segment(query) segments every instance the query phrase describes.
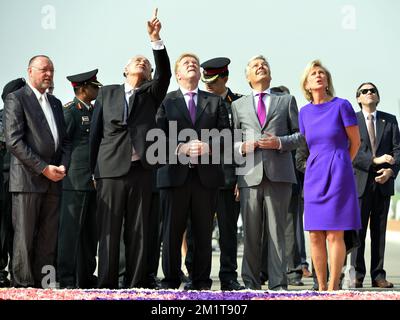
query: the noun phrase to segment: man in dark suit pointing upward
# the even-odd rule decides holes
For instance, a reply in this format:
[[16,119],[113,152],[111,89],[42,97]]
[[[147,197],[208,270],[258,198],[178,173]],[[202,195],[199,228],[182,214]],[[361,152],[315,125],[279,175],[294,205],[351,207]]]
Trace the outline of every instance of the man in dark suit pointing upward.
[[100,90],[96,100],[90,136],[90,161],[91,169],[97,182],[98,217],[99,239],[98,284],[99,288],[118,288],[119,258],[120,239],[122,223],[124,222],[124,236],[126,265],[125,286],[130,287],[146,287],[147,223],[152,192],[152,168],[146,158],[146,152],[151,143],[146,140],[146,134],[155,127],[155,114],[167,91],[171,75],[169,59],[165,48],[159,34],[161,27],[156,11],[147,28],[151,40],[156,67],[155,78],[151,80],[151,65],[148,59],[143,56],[136,56],[130,59],[124,71],[126,82],[121,85],[104,86]]

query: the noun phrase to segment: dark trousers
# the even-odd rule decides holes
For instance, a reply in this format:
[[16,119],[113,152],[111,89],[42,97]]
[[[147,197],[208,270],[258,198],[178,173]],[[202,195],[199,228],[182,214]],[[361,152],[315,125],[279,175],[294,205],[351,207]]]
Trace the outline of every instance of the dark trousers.
[[309,265],[307,261],[306,247],[305,245],[304,226],[303,222],[304,208],[304,201],[303,196],[299,195],[298,204],[298,213],[295,217],[296,233],[296,238],[297,248],[298,248],[302,267],[307,267],[307,269]]
[[220,260],[220,266],[219,277],[221,282],[227,282],[231,280],[237,280],[237,222],[240,211],[240,202],[236,201],[235,202],[234,189],[221,189],[219,191],[217,212],[217,216],[219,232]]
[[42,274],[43,267],[48,266],[55,268],[55,261],[59,215],[59,195],[46,193],[12,193],[12,219],[14,230],[13,255],[12,266],[12,285],[18,287],[27,287],[31,286],[42,287],[42,277],[46,274]]
[[8,178],[4,183],[3,187],[3,191],[2,198],[0,202],[0,272],[7,276],[7,271],[5,271],[8,264],[8,269],[10,272],[12,268],[11,263],[12,257],[13,237],[12,214],[11,197],[11,193],[7,191],[9,187]]
[[302,277],[302,267],[301,262],[300,249],[298,244],[296,235],[298,227],[299,222],[300,209],[299,204],[299,200],[300,196],[297,194],[293,194],[290,203],[287,218],[287,224],[285,232],[286,253],[288,272],[288,277],[294,280],[300,280]]
[[181,248],[183,235],[187,225],[188,216],[190,215],[193,240],[193,257],[192,278],[193,288],[211,288],[212,280],[210,279],[211,265],[211,242],[213,218],[216,206],[218,188],[206,188],[201,183],[196,169],[190,169],[186,182],[181,187],[164,188],[160,190],[161,207],[164,213],[163,230],[163,250],[162,255],[163,259],[162,264],[165,277],[162,281],[163,287],[176,288],[180,287],[181,255]]
[[150,207],[152,187],[152,174],[151,170],[146,170],[141,166],[140,162],[133,162],[129,172],[124,176],[116,178],[106,178],[98,179],[97,184],[97,203],[98,207],[97,214],[99,240],[98,265],[98,288],[110,288],[114,289],[118,288],[119,263],[121,228],[124,220],[124,232],[123,237],[125,245],[125,258],[126,264],[125,285],[128,287],[140,287],[144,285],[146,269],[148,218]]
[[147,264],[147,276],[149,281],[153,280],[157,275],[158,268],[159,264],[160,255],[161,239],[162,235],[161,233],[162,221],[162,217],[160,207],[160,197],[159,192],[153,192],[152,197],[150,213],[149,220],[148,245]]
[[[148,243],[147,248],[147,260],[146,281],[145,286],[152,284],[155,279],[156,279],[159,265],[161,243],[162,237],[161,233],[162,223],[162,217],[160,208],[159,193],[153,191],[151,201],[148,222],[148,228],[147,239]],[[125,287],[126,264],[125,257],[125,247],[123,234],[121,236],[120,245],[119,268],[119,287]],[[122,225],[122,234],[124,229],[124,225]]]
[[355,265],[356,275],[356,279],[363,281],[366,274],[366,266],[364,257],[365,247],[365,241],[368,225],[370,226],[371,248],[371,259],[370,272],[372,281],[383,279],[386,279],[386,273],[384,269],[384,260],[386,236],[386,231],[388,214],[390,202],[390,196],[383,196],[374,180],[374,175],[370,174],[368,178],[367,188],[362,198],[360,198],[360,202],[362,229],[359,232],[361,246],[356,250],[355,257],[353,252],[352,255],[352,264]]
[[69,287],[92,288],[97,286],[94,275],[96,267],[97,239],[96,210],[96,191],[82,191],[64,190],[62,194],[58,240],[58,248],[57,261],[59,281],[61,287]]

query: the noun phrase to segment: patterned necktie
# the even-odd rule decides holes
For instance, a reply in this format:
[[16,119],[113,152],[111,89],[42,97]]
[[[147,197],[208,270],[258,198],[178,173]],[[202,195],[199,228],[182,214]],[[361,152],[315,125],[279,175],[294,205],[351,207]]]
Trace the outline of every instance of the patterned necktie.
[[188,92],[188,94],[190,97],[188,104],[189,112],[191,119],[193,124],[195,124],[196,118],[196,105],[194,100],[194,96],[197,94],[194,92]]
[[265,95],[265,93],[263,92],[258,94],[259,98],[257,108],[257,115],[261,126],[262,128],[264,124],[266,119],[266,109],[265,104],[263,100],[263,98]]
[[367,119],[367,127],[370,141],[372,149],[373,156],[377,155],[376,154],[376,139],[374,123],[374,115],[372,114],[368,114]]

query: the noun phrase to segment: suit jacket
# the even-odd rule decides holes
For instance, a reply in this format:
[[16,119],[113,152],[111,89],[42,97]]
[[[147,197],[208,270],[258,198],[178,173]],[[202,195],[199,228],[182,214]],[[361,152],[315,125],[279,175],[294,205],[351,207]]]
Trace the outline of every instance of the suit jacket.
[[66,133],[66,126],[64,120],[61,102],[52,95],[47,95],[48,100],[51,105],[59,136],[59,143],[56,151],[54,140],[48,123],[40,105],[34,93],[30,87],[27,85],[22,88],[8,95],[5,102],[5,134],[6,144],[11,154],[10,173],[10,192],[18,192],[61,193],[61,182],[53,182],[44,176],[42,172],[47,165],[63,165],[68,169],[71,145]]
[[166,49],[153,51],[156,67],[156,71],[154,79],[145,83],[138,88],[129,100],[129,108],[127,124],[124,123],[125,94],[123,85],[111,85],[100,88],[96,103],[90,130],[90,167],[96,178],[120,177],[128,173],[131,165],[132,144],[139,156],[143,167],[151,170],[151,166],[146,159],[146,151],[152,142],[146,140],[147,132],[156,127],[155,120],[156,112],[167,92],[171,75],[169,58]]
[[362,197],[366,189],[368,177],[369,174],[373,174],[382,168],[392,168],[394,175],[384,184],[377,184],[383,196],[389,196],[394,194],[394,182],[400,167],[400,135],[397,121],[395,116],[381,111],[377,111],[376,116],[376,158],[385,154],[389,154],[394,157],[395,161],[394,165],[385,164],[376,166],[372,165],[372,150],[367,128],[363,113],[360,110],[357,115],[361,139],[361,145],[353,163],[358,193],[359,197]]
[[[232,164],[224,164],[222,165],[224,173],[224,179],[225,181],[223,189],[232,189],[235,187],[237,180],[236,171],[236,166],[233,162]],[[233,128],[233,120],[231,104],[234,101],[242,97],[242,96],[243,95],[234,93],[228,88],[228,92],[224,100],[227,110],[229,118],[229,122],[230,128],[234,129]],[[232,155],[232,160],[233,158],[233,153]],[[230,142],[233,143],[233,141]]]
[[[204,91],[199,90],[196,111],[196,121],[194,125],[191,120],[189,112],[181,90],[168,93],[156,115],[157,126],[167,133],[167,141],[171,144],[176,145],[190,141],[188,136],[186,140],[178,140],[179,133],[185,129],[192,129],[196,131],[198,140],[201,140],[201,129],[216,129],[221,130],[225,128],[229,128],[229,122],[227,110],[221,97],[215,95]],[[209,164],[203,164],[199,163],[194,169],[190,169],[189,166],[180,163],[172,164],[168,157],[166,165],[158,169],[157,176],[157,187],[161,188],[170,187],[175,187],[183,185],[186,180],[189,170],[197,170],[202,184],[208,188],[216,188],[224,185],[224,175],[220,164]],[[169,121],[177,121],[177,135],[169,132]],[[218,152],[218,148],[217,145],[213,152]]]
[[245,159],[254,156],[254,165],[249,160],[244,170],[238,177],[238,187],[249,187],[259,185],[263,177],[263,171],[269,180],[275,182],[281,182],[296,183],[296,178],[292,156],[290,151],[296,149],[305,138],[299,133],[298,122],[298,108],[294,97],[290,95],[271,93],[270,98],[270,103],[265,123],[262,128],[259,122],[254,104],[254,99],[252,94],[243,97],[237,100],[232,103],[232,109],[235,129],[241,129],[243,132],[242,139],[235,142],[235,151],[238,156],[240,155],[240,148],[242,141],[257,140],[261,138],[263,132],[272,134],[280,138],[282,150],[268,150],[256,149],[253,155],[246,155]]
[[66,124],[66,131],[68,136],[72,143],[71,158],[67,175],[63,180],[63,190],[95,191],[91,175],[89,160],[89,143],[90,125],[93,112],[92,107],[90,110],[75,97],[74,100],[64,106],[64,116]]

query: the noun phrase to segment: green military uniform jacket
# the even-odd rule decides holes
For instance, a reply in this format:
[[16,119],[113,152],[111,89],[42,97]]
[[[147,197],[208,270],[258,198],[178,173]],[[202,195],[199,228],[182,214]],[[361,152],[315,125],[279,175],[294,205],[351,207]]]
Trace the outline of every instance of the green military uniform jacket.
[[68,170],[67,175],[63,180],[63,190],[90,191],[95,191],[91,175],[89,161],[89,143],[90,125],[93,112],[93,108],[88,109],[80,100],[75,97],[73,101],[64,105],[64,116],[67,127],[67,134],[72,142],[72,148],[70,164]]
[[[235,170],[236,166],[233,164],[223,164],[222,166],[224,173],[224,187],[220,189],[231,189],[235,187],[237,180],[237,178]],[[229,123],[231,130],[233,127],[233,121],[231,105],[232,102],[242,97],[242,95],[234,93],[228,88],[228,92],[224,100],[226,102],[225,105],[227,109],[229,118]],[[232,155],[232,162],[233,160],[233,153]]]

